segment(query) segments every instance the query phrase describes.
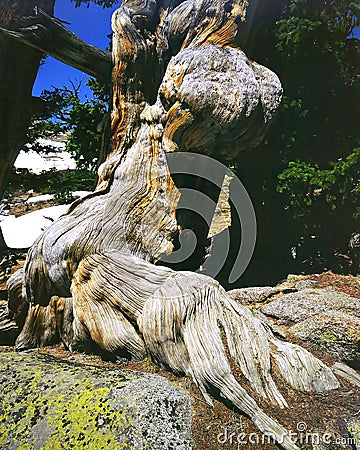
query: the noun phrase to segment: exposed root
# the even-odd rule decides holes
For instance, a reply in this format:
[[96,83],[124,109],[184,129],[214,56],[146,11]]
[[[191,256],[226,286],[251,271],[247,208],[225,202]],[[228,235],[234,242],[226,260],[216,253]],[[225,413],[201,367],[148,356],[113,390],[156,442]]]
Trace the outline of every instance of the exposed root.
[[[207,402],[211,404],[211,392],[218,391],[221,396],[249,416],[264,434],[270,435],[286,449],[297,449],[284,428],[264,413],[255,401],[236,380],[232,372],[222,337],[226,336],[226,344],[231,358],[239,367],[257,394],[283,408],[288,405],[272,377],[271,355],[277,364],[282,375],[296,388],[321,391],[338,387],[338,382],[331,370],[308,352],[300,347],[276,339],[268,328],[248,310],[230,299],[222,287],[211,278],[191,272],[175,272],[167,268],[152,265],[136,257],[113,251],[105,254],[88,256],[80,264],[72,285],[74,316],[73,326],[74,334],[73,346],[90,339],[102,350],[115,355],[140,359],[149,353],[157,364],[177,374],[187,374],[193,378]],[[47,309],[49,315],[58,301],[53,299]],[[30,332],[35,314],[23,330]]]

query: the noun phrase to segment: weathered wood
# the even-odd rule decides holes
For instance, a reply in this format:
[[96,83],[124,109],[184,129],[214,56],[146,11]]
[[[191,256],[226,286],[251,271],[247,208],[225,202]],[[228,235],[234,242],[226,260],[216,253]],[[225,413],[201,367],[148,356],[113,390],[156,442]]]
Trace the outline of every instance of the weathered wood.
[[360,376],[357,371],[353,369],[347,365],[339,362],[336,362],[333,366],[332,368],[335,374],[339,375],[340,376],[359,388],[360,388]]
[[157,364],[175,373],[191,375],[209,404],[214,391],[250,416],[262,432],[270,434],[286,449],[297,449],[283,427],[265,414],[248,392],[241,386],[232,373],[231,364],[237,364],[254,391],[265,400],[285,409],[288,402],[277,386],[274,366],[294,389],[322,391],[337,388],[338,381],[330,369],[303,348],[276,339],[269,326],[230,298],[219,284],[211,278],[191,272],[179,271],[153,265],[161,256],[172,251],[172,237],[178,230],[175,212],[180,196],[168,169],[166,153],[180,150],[204,153],[223,160],[235,157],[241,149],[255,146],[263,136],[273,117],[281,97],[281,85],[275,74],[247,58],[234,40],[245,14],[247,1],[236,0],[136,1],[125,1],[113,17],[114,39],[113,103],[112,120],[113,146],[107,161],[99,167],[99,183],[95,192],[72,204],[67,213],[49,227],[30,249],[24,269],[24,299],[29,305],[27,318],[15,345],[20,349],[62,341],[71,349],[81,348],[116,357],[123,356],[138,360],[149,354]]
[[[282,407],[287,407],[287,402],[277,387],[272,375],[271,357],[286,380],[297,389],[321,391],[338,387],[338,383],[331,370],[301,347],[281,341],[273,336],[269,327],[264,326],[250,311],[231,300],[218,283],[210,278],[190,272],[175,272],[168,268],[156,266],[134,256],[113,250],[108,252],[88,256],[81,261],[73,278],[71,289],[73,297],[74,336],[70,346],[75,347],[96,344],[102,353],[139,359],[149,354],[157,364],[174,373],[191,376],[198,385],[206,400],[211,404],[210,394],[215,388],[226,398],[252,418],[262,432],[271,434],[287,449],[297,448],[287,436],[286,430],[266,415],[233,376],[226,353],[224,340],[233,361],[237,364],[256,392],[265,399]],[[39,343],[46,345],[56,337],[54,303],[54,296],[47,307],[36,305],[27,323],[30,328],[37,321],[35,329],[30,330],[25,327],[17,342],[18,348],[25,349],[34,345],[34,339],[42,339]]]
[[17,17],[12,24],[12,28],[5,28],[3,25],[0,29],[0,35],[10,38],[36,49],[55,58],[64,63],[88,74],[108,84],[111,84],[111,76],[112,64],[111,53],[99,49],[86,43],[77,36],[62,25],[61,21],[49,15],[37,5],[34,9],[35,15]]
[[27,311],[25,323],[16,341],[16,348],[20,350],[51,345],[62,342],[66,348],[71,348],[74,338],[73,325],[74,319],[72,298],[66,298],[54,296],[50,299],[48,306],[34,305],[30,305]]
[[11,319],[15,321],[20,331],[24,324],[27,313],[28,307],[28,303],[23,295],[23,269],[20,269],[11,276],[7,281],[6,286],[8,293],[8,307],[11,312]]
[[[117,154],[100,168],[102,183],[96,192],[71,206],[69,212],[52,224],[30,250],[25,266],[25,286],[28,300],[36,304],[47,305],[50,298],[54,295],[69,296],[71,281],[81,260],[88,255],[101,253],[107,250],[119,250],[139,256],[146,260],[154,262],[163,254],[169,253],[172,249],[171,236],[177,229],[174,213],[178,200],[179,194],[170,176],[164,151],[160,143],[161,129],[160,125],[143,123],[139,131],[136,142],[122,162]],[[152,107],[143,114],[152,116],[155,123],[157,107]],[[110,191],[104,190],[103,185],[111,181]],[[111,172],[115,165],[116,171]]]
[[23,297],[22,293],[23,283],[23,270],[20,269],[8,279],[6,285],[8,293],[8,299],[7,303],[1,302],[0,309],[0,342],[9,345],[14,345],[17,338],[22,328],[23,328],[28,308],[28,304]]

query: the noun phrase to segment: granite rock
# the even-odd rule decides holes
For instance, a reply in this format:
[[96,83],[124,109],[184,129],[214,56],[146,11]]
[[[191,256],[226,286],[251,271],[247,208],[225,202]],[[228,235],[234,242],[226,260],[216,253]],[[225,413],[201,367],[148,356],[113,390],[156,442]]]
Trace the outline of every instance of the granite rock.
[[156,450],[177,449],[185,450],[192,449],[192,441],[190,436],[191,420],[191,410],[189,398],[170,385],[166,379],[160,376],[128,372],[109,368],[69,364],[34,352],[28,353],[0,352],[0,379],[2,394],[0,404],[0,448],[10,450],[21,448],[29,448],[36,450],[43,448],[71,448]]
[[346,316],[354,316],[360,318],[360,299],[355,298],[340,292],[324,289],[305,289],[300,291],[286,294],[263,306],[260,311],[267,315],[279,319],[291,321],[296,323],[315,315],[323,313],[328,314],[342,314]]
[[348,317],[344,315],[321,314],[310,317],[289,328],[289,332],[299,338],[316,346],[330,355],[338,359],[360,368],[360,320],[354,317]]

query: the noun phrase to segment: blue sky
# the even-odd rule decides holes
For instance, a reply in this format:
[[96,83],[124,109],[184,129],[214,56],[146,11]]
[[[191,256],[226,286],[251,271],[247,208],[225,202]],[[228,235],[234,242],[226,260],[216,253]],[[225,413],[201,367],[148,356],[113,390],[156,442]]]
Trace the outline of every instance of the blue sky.
[[[64,25],[86,42],[99,48],[106,49],[109,43],[109,38],[107,37],[111,32],[111,18],[113,11],[120,5],[116,5],[112,8],[103,8],[91,3],[89,7],[83,4],[81,7],[75,8],[75,4],[69,0],[57,0],[55,6],[55,17],[70,23]],[[34,85],[33,91],[33,95],[39,96],[44,89],[51,89],[52,86],[60,87],[64,85],[69,85],[69,79],[74,80],[83,80],[81,94],[82,97],[91,96],[91,92],[86,85],[87,75],[56,60],[50,57],[47,57],[44,65],[41,66]]]

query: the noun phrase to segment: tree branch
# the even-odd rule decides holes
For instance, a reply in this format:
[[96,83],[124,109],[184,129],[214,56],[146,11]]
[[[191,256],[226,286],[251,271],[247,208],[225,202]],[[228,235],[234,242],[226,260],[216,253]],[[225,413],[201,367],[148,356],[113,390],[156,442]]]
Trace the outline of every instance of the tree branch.
[[18,22],[20,26],[18,30],[9,30],[4,28],[0,28],[0,35],[15,39],[23,43],[39,50],[70,66],[78,69],[100,80],[109,84],[111,81],[112,61],[110,53],[99,49],[84,42],[77,36],[62,25],[61,21],[50,16],[40,9],[36,9],[36,15],[34,16],[19,18]]

